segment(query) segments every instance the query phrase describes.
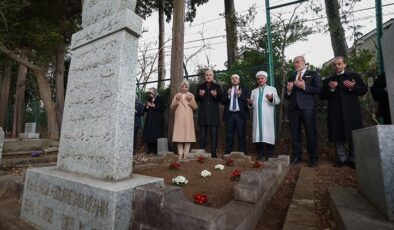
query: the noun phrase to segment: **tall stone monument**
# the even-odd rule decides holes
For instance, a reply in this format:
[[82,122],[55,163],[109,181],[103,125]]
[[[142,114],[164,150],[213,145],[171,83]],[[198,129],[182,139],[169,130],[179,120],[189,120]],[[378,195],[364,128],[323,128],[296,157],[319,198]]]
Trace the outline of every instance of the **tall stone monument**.
[[133,190],[136,186],[152,183],[163,183],[162,179],[132,174],[132,162],[134,110],[136,80],[135,82],[138,38],[141,32],[141,18],[134,13],[136,0],[85,0],[83,5],[82,22],[83,30],[73,35],[71,44],[72,54],[64,111],[57,166],[27,170],[25,187],[22,204],[21,217],[43,229],[128,229],[131,219]]
[[[382,213],[390,220],[394,222],[394,145],[394,125],[379,125],[353,131],[353,135],[356,158],[357,176],[360,192]],[[387,84],[387,90],[389,97],[391,117],[393,122],[394,114],[394,46],[392,41],[394,40],[394,26],[392,26],[383,34],[382,43],[386,76]]]

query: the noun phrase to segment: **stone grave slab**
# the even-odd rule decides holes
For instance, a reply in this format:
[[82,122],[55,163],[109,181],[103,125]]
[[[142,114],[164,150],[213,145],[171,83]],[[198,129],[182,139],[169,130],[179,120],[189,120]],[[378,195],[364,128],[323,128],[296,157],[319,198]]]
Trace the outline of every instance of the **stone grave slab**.
[[23,197],[21,217],[43,229],[128,229],[131,223],[133,195],[135,187],[153,183],[164,184],[162,179],[136,175],[132,175],[134,111],[135,101],[138,37],[141,32],[142,19],[134,13],[136,0],[85,0],[83,5],[82,22],[83,30],[73,35],[71,44],[72,54],[68,80],[59,149],[57,167],[27,169],[26,184]]
[[131,220],[132,204],[132,199],[135,187],[149,183],[156,183],[163,184],[162,178],[156,178],[140,175],[134,175],[129,179],[116,182],[110,181],[105,181],[87,177],[82,177],[78,174],[66,172],[55,167],[47,167],[38,169],[31,169],[27,172],[22,205],[21,215],[30,222],[45,229],[128,229]]
[[353,138],[354,148],[356,155],[356,160],[357,178],[360,191],[375,207],[391,220],[394,220],[394,167],[394,125],[379,125],[353,131]]

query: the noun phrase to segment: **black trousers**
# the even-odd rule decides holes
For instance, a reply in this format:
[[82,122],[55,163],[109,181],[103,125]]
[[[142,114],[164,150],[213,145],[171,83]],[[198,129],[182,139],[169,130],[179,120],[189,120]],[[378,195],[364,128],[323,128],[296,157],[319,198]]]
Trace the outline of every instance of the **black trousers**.
[[[273,157],[274,150],[275,146],[271,144],[263,142],[260,142],[256,143],[256,144],[258,152],[257,159],[258,160],[263,160],[265,156],[266,155],[268,157]],[[267,154],[265,154],[266,152]]]
[[226,119],[226,145],[225,154],[230,154],[233,150],[234,142],[234,138],[235,134],[237,134],[238,142],[238,149],[240,152],[244,152],[246,155],[246,147],[245,134],[246,120],[242,119],[240,112],[229,112]]
[[211,132],[211,154],[216,154],[217,144],[217,131],[218,127],[216,126],[200,126],[200,149],[205,149],[206,145],[205,146],[208,129],[209,128]]
[[307,140],[307,146],[309,157],[309,161],[312,162],[318,161],[318,156],[317,147],[318,143],[317,139],[316,120],[316,114],[314,109],[300,109],[298,108],[294,110],[289,112],[290,129],[292,138],[292,146],[293,156],[302,159],[302,145],[301,136],[302,126],[304,126],[306,132]]

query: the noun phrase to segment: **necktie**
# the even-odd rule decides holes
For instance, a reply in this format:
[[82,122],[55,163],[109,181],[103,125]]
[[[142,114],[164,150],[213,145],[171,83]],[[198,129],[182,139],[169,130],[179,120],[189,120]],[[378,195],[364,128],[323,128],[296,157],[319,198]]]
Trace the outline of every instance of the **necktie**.
[[301,80],[302,78],[302,72],[299,72],[297,78],[297,80]]
[[232,110],[235,111],[236,109],[236,91],[235,93],[236,87],[234,87],[233,99],[232,106]]

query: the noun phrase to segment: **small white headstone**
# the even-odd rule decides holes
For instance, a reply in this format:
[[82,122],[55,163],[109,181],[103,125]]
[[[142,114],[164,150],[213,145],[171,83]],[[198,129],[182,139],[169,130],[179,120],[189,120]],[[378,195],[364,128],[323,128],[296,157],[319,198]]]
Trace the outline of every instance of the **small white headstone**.
[[168,152],[168,139],[166,138],[158,138],[157,143],[157,151],[158,155],[162,155]]
[[40,134],[36,133],[36,123],[34,122],[30,122],[32,123],[25,123],[25,128],[24,133],[20,133],[20,138],[25,139],[38,139]]
[[36,123],[32,122],[33,123],[25,123],[25,131],[23,132],[28,133],[36,133]]

